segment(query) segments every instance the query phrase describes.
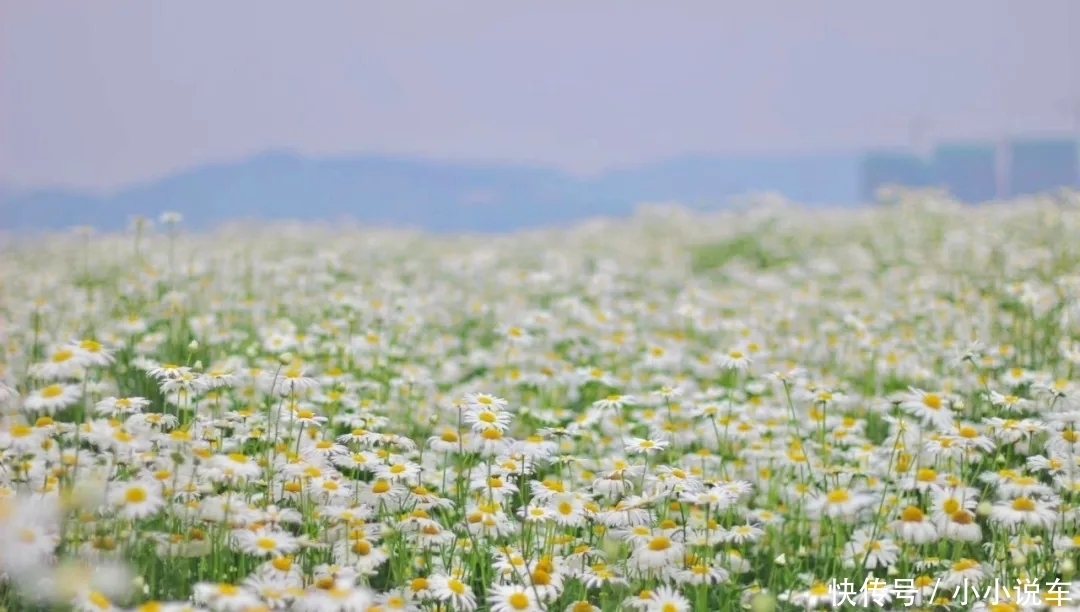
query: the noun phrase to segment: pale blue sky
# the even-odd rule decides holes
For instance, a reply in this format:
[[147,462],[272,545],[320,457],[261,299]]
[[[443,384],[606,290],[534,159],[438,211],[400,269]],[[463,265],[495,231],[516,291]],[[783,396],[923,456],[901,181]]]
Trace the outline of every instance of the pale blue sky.
[[0,0],[0,182],[22,186],[64,185],[101,189],[147,180],[196,164],[237,159],[273,147],[315,154],[358,152],[417,153],[447,158],[534,161],[585,173],[685,152],[820,151],[906,143],[911,119],[926,116],[932,138],[999,136],[1010,121],[1017,132],[1050,131],[1071,127],[1064,103],[1080,97],[1080,0],[547,0],[219,1]]

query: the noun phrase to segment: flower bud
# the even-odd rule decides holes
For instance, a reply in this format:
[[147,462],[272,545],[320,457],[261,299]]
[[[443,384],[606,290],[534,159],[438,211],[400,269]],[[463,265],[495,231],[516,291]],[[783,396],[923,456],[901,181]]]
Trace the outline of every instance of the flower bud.
[[613,560],[618,558],[621,550],[621,544],[618,540],[608,537],[604,537],[601,548],[607,559]]
[[1021,568],[1026,567],[1028,560],[1027,555],[1024,554],[1017,551],[1014,551],[1011,555],[1010,562],[1013,567],[1017,568]]
[[750,601],[750,610],[753,612],[775,612],[777,609],[777,600],[772,594],[761,592],[754,595]]

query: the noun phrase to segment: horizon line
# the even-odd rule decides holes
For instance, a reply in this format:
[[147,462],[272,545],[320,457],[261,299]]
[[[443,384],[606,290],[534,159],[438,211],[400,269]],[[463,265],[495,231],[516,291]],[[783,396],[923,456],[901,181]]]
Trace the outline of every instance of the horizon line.
[[[759,161],[838,156],[859,157],[878,154],[899,154],[908,153],[919,157],[919,147],[909,143],[889,146],[869,146],[848,148],[834,147],[817,149],[793,148],[772,151],[716,152],[692,150],[638,162],[615,164],[596,171],[579,172],[560,167],[556,164],[523,160],[474,156],[456,158],[427,152],[390,152],[364,151],[311,154],[294,147],[268,147],[257,152],[225,159],[210,159],[200,163],[183,166],[151,178],[139,179],[104,188],[87,187],[60,182],[46,184],[26,185],[11,181],[0,181],[0,200],[7,199],[13,195],[24,196],[45,193],[62,193],[71,195],[108,197],[130,190],[145,187],[198,170],[236,166],[264,157],[282,156],[317,162],[356,159],[377,159],[458,166],[483,166],[495,168],[523,168],[553,171],[582,181],[612,173],[628,171],[690,158],[708,158],[727,161]],[[1048,130],[1002,136],[1001,138],[985,137],[932,139],[923,148],[933,150],[949,146],[999,146],[1003,143],[1014,144],[1047,140],[1061,142],[1070,141],[1080,147],[1080,134],[1067,130]]]

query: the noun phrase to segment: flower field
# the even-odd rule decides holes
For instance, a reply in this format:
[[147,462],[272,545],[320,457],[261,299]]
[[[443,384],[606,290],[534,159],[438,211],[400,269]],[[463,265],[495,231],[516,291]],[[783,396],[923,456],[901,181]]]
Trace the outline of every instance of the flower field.
[[324,224],[247,225],[195,233],[175,214],[112,235],[84,231],[0,241],[0,607],[7,611],[427,612],[704,612],[833,609],[922,610],[1080,610],[1080,207],[1077,195],[964,208],[933,193],[907,193],[892,205],[854,210],[818,210],[763,199],[742,212],[700,213],[654,207],[628,219],[502,236],[445,236]]

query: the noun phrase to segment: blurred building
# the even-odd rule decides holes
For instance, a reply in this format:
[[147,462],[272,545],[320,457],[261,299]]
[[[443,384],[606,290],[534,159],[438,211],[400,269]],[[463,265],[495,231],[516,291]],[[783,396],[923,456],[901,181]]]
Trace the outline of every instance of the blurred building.
[[1029,195],[1067,187],[1080,188],[1080,153],[1077,141],[1070,139],[1055,139],[1035,140],[1014,140],[1009,146],[1011,195]]
[[898,186],[915,188],[928,186],[932,184],[933,175],[928,164],[918,157],[909,153],[890,151],[880,151],[867,154],[862,159],[860,174],[860,195],[863,202],[874,201],[877,190],[886,186]]
[[936,148],[933,157],[933,183],[945,189],[958,200],[969,203],[980,203],[996,199],[998,194],[998,170],[997,166],[998,148],[994,142],[985,143],[959,143],[945,144]]

